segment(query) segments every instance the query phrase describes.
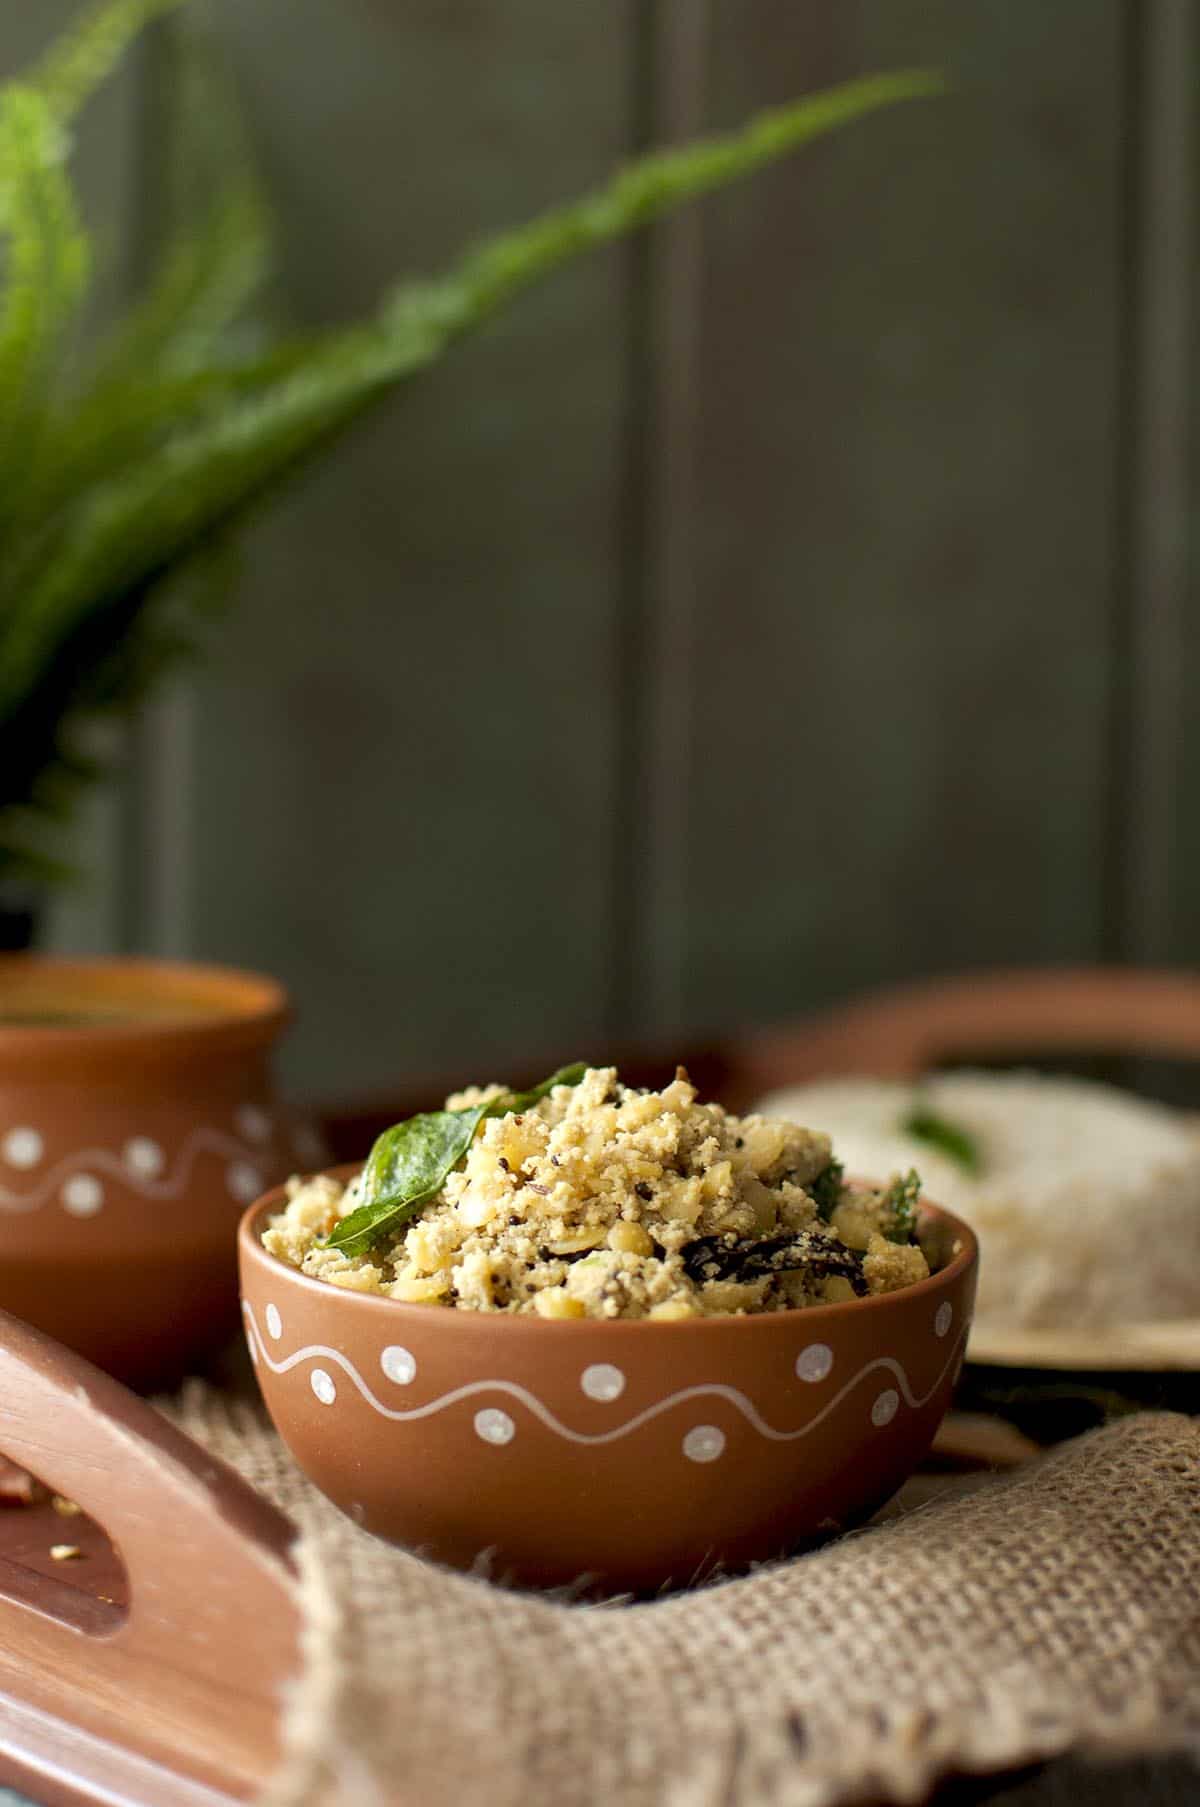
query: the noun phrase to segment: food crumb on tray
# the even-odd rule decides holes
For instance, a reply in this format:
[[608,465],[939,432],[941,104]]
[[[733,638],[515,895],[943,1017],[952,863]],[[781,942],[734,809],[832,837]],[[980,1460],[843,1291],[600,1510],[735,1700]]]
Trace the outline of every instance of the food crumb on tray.
[[[287,1207],[271,1220],[262,1240],[270,1252],[309,1275],[341,1287],[403,1301],[565,1319],[681,1319],[804,1308],[897,1290],[927,1277],[930,1268],[915,1235],[919,1182],[914,1172],[873,1187],[846,1183],[827,1134],[763,1116],[736,1117],[717,1104],[701,1102],[683,1067],[662,1091],[627,1088],[615,1068],[563,1069],[533,1093],[514,1095],[495,1085],[454,1095],[443,1112],[409,1120],[379,1140],[363,1174],[345,1186],[329,1175],[289,1183]],[[437,1189],[402,1200],[397,1175],[405,1175],[411,1193],[420,1164],[434,1145],[460,1157],[437,1172]]]
[[0,1457],[0,1507],[22,1507],[34,1505],[45,1499],[47,1490],[33,1475],[4,1457]]

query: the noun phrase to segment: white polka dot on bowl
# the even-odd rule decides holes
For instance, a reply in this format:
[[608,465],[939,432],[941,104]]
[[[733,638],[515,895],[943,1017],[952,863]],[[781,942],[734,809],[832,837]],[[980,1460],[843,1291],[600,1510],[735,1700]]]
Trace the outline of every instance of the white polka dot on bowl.
[[895,1418],[899,1404],[899,1394],[893,1389],[887,1389],[878,1396],[871,1409],[871,1421],[878,1428],[883,1428]]
[[581,1389],[586,1396],[598,1402],[610,1402],[619,1398],[625,1390],[626,1378],[622,1370],[613,1364],[599,1363],[589,1365],[583,1370],[580,1381]]
[[311,1372],[310,1383],[313,1392],[318,1401],[325,1405],[331,1405],[336,1401],[337,1392],[335,1381],[325,1369],[316,1368]]
[[380,1362],[383,1373],[391,1381],[400,1385],[408,1385],[414,1380],[417,1370],[416,1359],[408,1349],[398,1345],[385,1347],[381,1355]]
[[266,1306],[265,1317],[267,1329],[272,1338],[278,1340],[282,1334],[282,1324],[280,1312],[276,1304],[272,1302]]
[[238,1109],[235,1119],[238,1130],[247,1140],[260,1143],[269,1140],[272,1133],[273,1125],[271,1117],[262,1109],[252,1104],[245,1104]]
[[501,1446],[511,1442],[515,1434],[515,1424],[508,1414],[496,1408],[486,1408],[475,1414],[474,1425],[476,1433],[483,1442],[496,1446]]
[[35,1129],[21,1125],[7,1132],[0,1147],[4,1160],[13,1167],[24,1170],[34,1167],[41,1161],[44,1153],[44,1143],[41,1134]]
[[795,1360],[795,1372],[799,1378],[809,1383],[816,1384],[827,1378],[833,1368],[834,1358],[830,1347],[822,1343],[813,1343],[802,1350]]
[[935,1333],[939,1338],[944,1338],[950,1330],[954,1318],[953,1308],[949,1301],[943,1301],[939,1307],[935,1317],[934,1325]]
[[84,1172],[72,1176],[63,1186],[61,1196],[64,1209],[73,1216],[84,1218],[94,1215],[101,1209],[104,1201],[104,1191],[101,1182],[92,1174]]
[[717,1460],[723,1453],[726,1441],[725,1435],[719,1427],[705,1424],[693,1427],[682,1439],[682,1449],[684,1456],[695,1463],[704,1464]]
[[226,1175],[226,1185],[231,1196],[240,1202],[249,1204],[264,1190],[262,1178],[257,1169],[245,1162],[235,1162],[228,1169]]
[[323,1138],[313,1123],[301,1122],[294,1127],[292,1139],[294,1151],[299,1157],[301,1161],[314,1168],[319,1166],[327,1159],[327,1153]]
[[138,1136],[127,1141],[123,1150],[124,1164],[132,1174],[139,1178],[152,1179],[161,1173],[165,1164],[164,1152],[157,1142],[147,1136]]

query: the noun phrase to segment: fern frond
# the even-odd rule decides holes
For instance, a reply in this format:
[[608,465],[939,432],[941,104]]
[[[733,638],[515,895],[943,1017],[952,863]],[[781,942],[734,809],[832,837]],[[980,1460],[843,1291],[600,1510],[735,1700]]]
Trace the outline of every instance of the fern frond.
[[483,315],[583,251],[625,235],[692,200],[740,180],[819,137],[887,106],[943,92],[945,80],[934,70],[912,69],[887,72],[852,80],[756,116],[740,131],[701,139],[643,157],[620,172],[603,188],[546,214],[528,226],[483,242],[460,266],[459,283],[471,292],[473,314]]
[[159,73],[174,97],[162,153],[164,167],[163,250],[145,297],[126,317],[96,358],[92,392],[110,399],[123,384],[167,374],[183,375],[230,361],[230,334],[261,292],[271,266],[273,249],[270,216],[230,74],[209,41],[199,33],[174,31],[166,42],[169,62]]
[[30,470],[51,402],[62,344],[86,292],[90,260],[88,242],[78,216],[74,194],[64,166],[65,139],[42,95],[13,83],[0,93],[0,158],[10,177],[4,293],[0,302],[0,522],[12,515],[14,500]]
[[242,380],[239,366],[262,333],[250,313],[271,269],[273,244],[269,213],[229,77],[208,43],[194,33],[172,33],[164,48],[170,49],[169,86],[174,100],[163,158],[168,167],[164,250],[143,298],[127,313],[93,357],[89,379],[68,410],[52,424],[27,496],[27,510],[48,516],[103,475],[109,477],[158,448],[168,436],[236,397]]
[[938,79],[927,71],[908,71],[856,81],[761,116],[739,132],[645,158],[584,199],[482,244],[440,281],[405,285],[392,293],[375,324],[323,336],[294,368],[255,387],[253,371],[243,373],[248,396],[168,441],[154,456],[86,496],[63,527],[54,558],[28,592],[20,615],[0,633],[0,719],[29,685],[82,613],[158,578],[216,530],[226,530],[367,408],[435,361],[452,342],[554,268],[788,153],[818,135],[893,102],[937,91]]
[[[228,233],[229,260],[192,261],[181,241],[132,331],[145,357],[120,354],[54,443],[54,458],[43,460],[39,505],[4,546],[0,568],[0,873],[43,856],[28,832],[37,797],[67,798],[90,774],[72,752],[74,725],[89,715],[133,703],[153,677],[188,646],[189,626],[164,605],[165,582],[188,560],[218,544],[250,511],[379,401],[437,361],[452,344],[557,267],[878,108],[938,91],[940,80],[926,71],[905,71],[852,82],[759,117],[739,132],[644,158],[586,197],[482,243],[438,280],[400,285],[370,323],[278,346],[267,356],[225,364],[226,329],[258,266],[256,202],[245,190],[216,230]],[[94,13],[92,50],[51,66],[43,109],[67,117],[103,64],[101,23],[126,34],[174,0],[120,0]],[[27,290],[13,317],[30,330]]]
[[26,75],[25,85],[36,88],[59,125],[68,125],[93,93],[103,84],[135,40],[151,21],[181,4],[183,0],[96,0]]

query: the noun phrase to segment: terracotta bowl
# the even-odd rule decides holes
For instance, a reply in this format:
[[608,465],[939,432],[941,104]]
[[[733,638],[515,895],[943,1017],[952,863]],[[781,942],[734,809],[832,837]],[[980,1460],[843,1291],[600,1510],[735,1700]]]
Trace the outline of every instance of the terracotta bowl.
[[303,1470],[332,1500],[368,1530],[450,1564],[528,1585],[645,1592],[773,1557],[866,1519],[895,1492],[923,1458],[948,1407],[963,1356],[974,1300],[978,1246],[968,1226],[933,1205],[923,1205],[919,1232],[935,1273],[912,1288],[871,1299],[757,1317],[670,1322],[551,1321],[414,1305],[351,1292],[305,1276],[262,1248],[261,1229],[284,1200],[278,1190],[246,1212],[239,1234],[243,1308],[251,1354],[272,1420]]
[[16,955],[0,957],[0,1303],[133,1385],[162,1385],[204,1358],[236,1325],[235,1223],[247,1201],[300,1166],[320,1165],[319,1151],[298,1146],[273,1090],[268,1057],[287,1017],[287,998],[271,980],[227,970],[143,961],[72,961]]

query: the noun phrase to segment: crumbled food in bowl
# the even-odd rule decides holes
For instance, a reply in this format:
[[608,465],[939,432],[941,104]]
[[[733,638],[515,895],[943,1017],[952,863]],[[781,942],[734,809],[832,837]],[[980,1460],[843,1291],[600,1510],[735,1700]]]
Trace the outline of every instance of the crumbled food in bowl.
[[[342,1287],[404,1301],[558,1318],[673,1319],[794,1309],[896,1290],[928,1276],[928,1264],[915,1236],[916,1174],[877,1188],[846,1185],[827,1136],[777,1119],[732,1116],[718,1105],[700,1103],[684,1069],[660,1092],[627,1088],[613,1068],[579,1068],[540,1095],[513,1096],[497,1085],[449,1098],[445,1112],[411,1120],[378,1142],[363,1174],[345,1187],[329,1175],[288,1184],[288,1204],[263,1233],[265,1248],[304,1273]],[[422,1193],[421,1165],[434,1143],[453,1154],[465,1137],[465,1151],[430,1193]]]

